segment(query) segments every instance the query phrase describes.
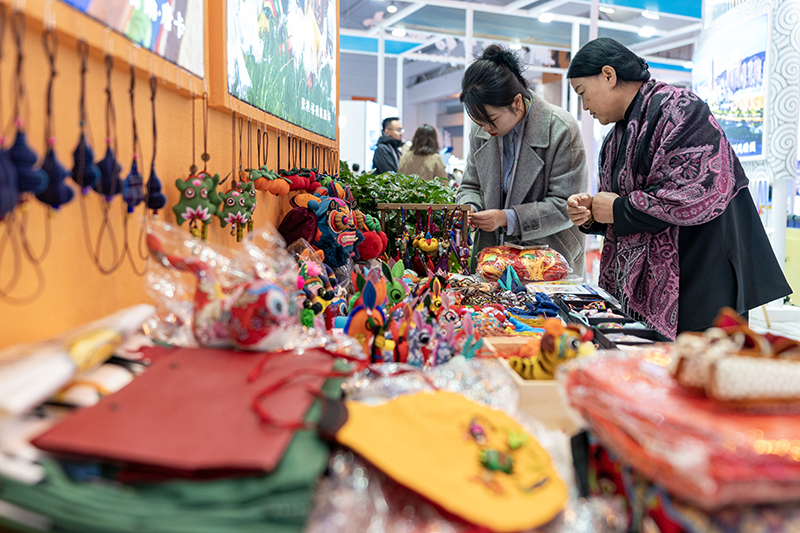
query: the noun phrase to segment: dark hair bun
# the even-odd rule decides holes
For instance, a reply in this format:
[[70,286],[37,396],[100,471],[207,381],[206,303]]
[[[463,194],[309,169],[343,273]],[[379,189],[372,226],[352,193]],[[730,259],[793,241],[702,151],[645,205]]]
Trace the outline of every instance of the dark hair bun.
[[479,60],[486,60],[507,68],[518,78],[522,78],[522,65],[519,56],[514,52],[499,46],[495,44],[491,44],[485,48]]

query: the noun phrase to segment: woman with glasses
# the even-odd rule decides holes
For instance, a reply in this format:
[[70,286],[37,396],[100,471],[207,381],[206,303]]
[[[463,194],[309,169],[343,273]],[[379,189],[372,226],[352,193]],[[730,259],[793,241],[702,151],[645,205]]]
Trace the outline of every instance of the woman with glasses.
[[748,310],[792,292],[774,255],[747,186],[748,179],[727,138],[706,104],[691,92],[651,79],[648,64],[626,47],[607,37],[588,42],[573,58],[566,75],[586,110],[602,124],[615,124],[603,143],[599,165],[599,192],[593,197],[585,193],[572,196],[567,203],[570,219],[587,232],[606,236],[601,257],[600,284],[620,301],[628,313],[645,320],[672,339],[680,332],[710,328],[720,308],[726,306],[746,315]]
[[574,118],[561,108],[551,105],[535,94],[522,74],[521,62],[514,53],[495,45],[489,45],[477,60],[468,67],[462,80],[461,100],[474,123],[471,130],[465,171],[456,199],[458,203],[471,205],[475,212],[470,215],[470,223],[478,230],[472,257],[483,248],[504,243],[527,245],[541,244],[549,246],[562,254],[577,275],[583,276],[585,266],[585,237],[572,223],[566,212],[567,197],[587,190],[588,182],[585,152],[578,125]]

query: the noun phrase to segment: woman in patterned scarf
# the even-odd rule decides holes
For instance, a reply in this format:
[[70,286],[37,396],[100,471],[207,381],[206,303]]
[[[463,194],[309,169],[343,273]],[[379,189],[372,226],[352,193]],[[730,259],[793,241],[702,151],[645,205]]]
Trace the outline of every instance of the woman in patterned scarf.
[[586,233],[605,235],[601,261],[600,284],[618,299],[628,313],[647,322],[672,339],[680,332],[709,328],[720,308],[727,306],[746,316],[748,310],[791,293],[756,211],[743,168],[716,119],[711,114],[707,105],[691,92],[651,79],[647,63],[621,44],[607,37],[588,42],[572,59],[567,75],[584,108],[602,124],[616,124],[603,143],[599,164],[599,191],[594,197],[581,193],[568,198],[567,209],[570,219]]

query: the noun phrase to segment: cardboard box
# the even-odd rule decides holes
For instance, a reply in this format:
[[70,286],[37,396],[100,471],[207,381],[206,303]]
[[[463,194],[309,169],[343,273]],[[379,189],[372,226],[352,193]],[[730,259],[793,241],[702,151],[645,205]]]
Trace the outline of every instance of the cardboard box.
[[512,377],[519,391],[520,403],[520,408],[537,419],[546,427],[552,429],[560,429],[569,434],[577,433],[579,427],[570,414],[567,406],[562,399],[557,390],[557,384],[555,380],[526,380],[510,367],[505,357],[515,354],[517,350],[531,340],[530,338],[500,337],[485,337],[484,346],[489,350],[499,355],[499,360]]

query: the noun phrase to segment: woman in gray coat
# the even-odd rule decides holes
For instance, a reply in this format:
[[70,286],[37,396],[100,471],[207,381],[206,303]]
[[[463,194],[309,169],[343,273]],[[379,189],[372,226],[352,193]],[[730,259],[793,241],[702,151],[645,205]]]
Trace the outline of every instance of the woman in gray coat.
[[565,257],[576,275],[583,276],[585,268],[585,237],[573,224],[566,212],[566,204],[568,196],[588,190],[588,179],[585,151],[578,124],[565,110],[547,103],[532,91],[523,77],[519,59],[514,53],[491,44],[465,72],[460,99],[474,123],[470,135],[470,146],[465,173],[456,198],[456,203],[471,204],[475,212],[470,215],[470,222],[478,231],[472,256],[484,248],[504,243],[527,245],[541,244],[550,246]]

